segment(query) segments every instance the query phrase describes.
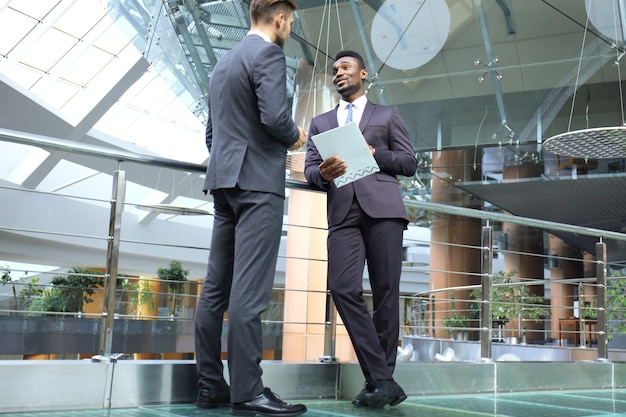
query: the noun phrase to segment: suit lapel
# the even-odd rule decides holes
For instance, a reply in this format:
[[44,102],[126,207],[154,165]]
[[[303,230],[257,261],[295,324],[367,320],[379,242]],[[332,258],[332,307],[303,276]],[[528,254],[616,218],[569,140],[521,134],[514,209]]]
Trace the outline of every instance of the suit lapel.
[[338,123],[337,114],[339,106],[337,105],[334,110],[328,113],[328,121],[330,129],[336,128],[339,126]]
[[364,109],[359,126],[360,130],[363,131],[368,124],[370,119],[374,113],[375,105],[368,100]]

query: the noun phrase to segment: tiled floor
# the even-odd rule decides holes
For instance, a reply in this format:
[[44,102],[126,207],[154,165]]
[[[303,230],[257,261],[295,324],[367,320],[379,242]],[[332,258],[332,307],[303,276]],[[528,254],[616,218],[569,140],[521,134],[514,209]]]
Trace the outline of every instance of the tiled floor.
[[[309,417],[375,416],[396,417],[487,417],[491,416],[506,417],[626,417],[626,390],[593,390],[591,391],[559,391],[494,394],[478,394],[470,395],[411,397],[398,406],[375,410],[354,406],[348,401],[304,401],[309,410],[304,416]],[[176,406],[156,406],[127,409],[100,410],[59,411],[2,414],[2,417],[152,417],[158,416],[167,417],[223,417],[230,416],[229,409],[204,410],[191,405],[178,405]]]

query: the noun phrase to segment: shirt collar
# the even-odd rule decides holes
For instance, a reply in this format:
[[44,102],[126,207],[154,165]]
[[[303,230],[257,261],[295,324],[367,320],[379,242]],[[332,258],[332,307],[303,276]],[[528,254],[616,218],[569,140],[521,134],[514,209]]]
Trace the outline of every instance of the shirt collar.
[[268,35],[258,30],[252,30],[248,31],[247,35],[257,35],[264,39],[267,42],[271,43],[271,40]]
[[[367,101],[367,96],[363,95],[358,98],[352,102],[357,109],[363,110]],[[346,101],[342,99],[340,99],[339,106],[341,109],[345,109],[349,103],[349,102]]]

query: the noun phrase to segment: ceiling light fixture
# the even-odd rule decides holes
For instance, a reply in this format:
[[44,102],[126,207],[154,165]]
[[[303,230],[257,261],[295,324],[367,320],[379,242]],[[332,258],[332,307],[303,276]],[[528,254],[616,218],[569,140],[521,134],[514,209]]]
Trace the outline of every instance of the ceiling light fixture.
[[[620,61],[624,55],[624,38],[622,24],[620,20],[623,11],[619,8],[618,0],[598,0],[594,2],[586,0],[587,24],[590,20],[595,27],[608,37],[610,33],[616,41],[610,47],[616,51],[616,58],[613,62],[613,66],[617,69],[618,77],[617,77],[620,88],[620,108],[622,125],[597,128],[587,128],[582,130],[570,131],[576,93],[579,86],[575,85],[567,132],[551,137],[544,142],[543,147],[547,151],[563,157],[590,159],[609,159],[626,157],[626,122],[624,116],[624,107],[621,83]],[[585,27],[583,41],[584,45],[588,27]],[[612,31],[608,29],[609,23],[613,27]]]
[[496,75],[496,80],[501,81],[503,77],[495,68],[495,64],[499,61],[498,57],[494,57],[489,63],[484,63],[479,59],[474,60],[474,66],[484,65],[488,69],[478,78],[478,82],[481,83],[485,81],[486,75],[490,72],[494,72]]

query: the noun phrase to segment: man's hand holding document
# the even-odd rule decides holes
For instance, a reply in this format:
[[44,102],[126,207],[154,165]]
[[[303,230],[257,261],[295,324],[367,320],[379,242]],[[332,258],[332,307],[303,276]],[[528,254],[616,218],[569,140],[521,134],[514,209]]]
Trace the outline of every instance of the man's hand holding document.
[[376,161],[372,155],[367,143],[356,123],[350,123],[313,136],[311,138],[315,144],[320,155],[325,160],[333,156],[336,156],[344,160],[348,171],[333,180],[337,188],[376,172],[380,170]]

